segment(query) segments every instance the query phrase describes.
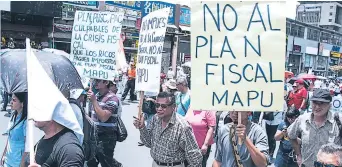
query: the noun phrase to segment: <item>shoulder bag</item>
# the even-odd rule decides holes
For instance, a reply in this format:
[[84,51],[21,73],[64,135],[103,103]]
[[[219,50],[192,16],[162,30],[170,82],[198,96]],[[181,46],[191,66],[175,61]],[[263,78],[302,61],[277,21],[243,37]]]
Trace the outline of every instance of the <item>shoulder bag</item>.
[[180,102],[181,106],[184,111],[185,114],[187,114],[187,111],[185,107],[182,102],[182,94],[180,94]]

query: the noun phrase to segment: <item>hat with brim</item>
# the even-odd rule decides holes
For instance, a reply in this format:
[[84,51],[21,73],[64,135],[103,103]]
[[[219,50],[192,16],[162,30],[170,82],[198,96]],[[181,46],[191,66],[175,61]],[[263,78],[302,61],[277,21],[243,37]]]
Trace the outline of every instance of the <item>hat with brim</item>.
[[313,92],[313,96],[311,97],[311,101],[315,101],[320,102],[330,103],[332,100],[331,94],[330,94],[329,90],[323,89],[317,89]]
[[172,90],[173,90],[177,89],[177,85],[175,80],[173,79],[171,79],[165,83],[166,87]]

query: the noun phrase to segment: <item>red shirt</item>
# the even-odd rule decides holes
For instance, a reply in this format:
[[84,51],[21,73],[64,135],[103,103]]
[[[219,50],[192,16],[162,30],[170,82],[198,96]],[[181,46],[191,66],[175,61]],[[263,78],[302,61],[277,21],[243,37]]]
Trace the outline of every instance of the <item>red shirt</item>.
[[[304,87],[302,88],[296,92],[292,94],[292,102],[295,106],[296,109],[300,109],[301,105],[302,105],[303,99],[306,99],[308,95],[308,92],[307,91]],[[305,109],[306,107],[306,105],[304,105],[302,109]]]

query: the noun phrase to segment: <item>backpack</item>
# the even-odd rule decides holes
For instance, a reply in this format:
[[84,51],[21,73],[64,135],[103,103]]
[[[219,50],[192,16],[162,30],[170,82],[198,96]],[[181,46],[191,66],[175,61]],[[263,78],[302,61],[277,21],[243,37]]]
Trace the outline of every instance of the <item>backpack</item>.
[[84,152],[85,160],[88,161],[95,157],[97,145],[98,143],[98,135],[97,128],[93,120],[87,115],[86,114],[84,108],[82,107],[81,106],[76,99],[68,98],[70,104],[74,104],[78,106],[81,110],[83,119],[83,131],[84,137],[82,146],[84,150]]
[[[216,114],[216,125],[214,134],[214,138],[217,138],[219,126],[220,126],[221,114],[222,116],[223,111],[217,111]],[[223,122],[223,125],[227,124],[233,121],[231,119],[229,116],[229,113],[227,112],[228,113],[224,116],[223,114],[224,118],[222,118]]]
[[145,99],[144,98],[142,108],[142,112],[149,115],[153,115],[156,114],[156,110],[155,103],[152,101],[148,101]]

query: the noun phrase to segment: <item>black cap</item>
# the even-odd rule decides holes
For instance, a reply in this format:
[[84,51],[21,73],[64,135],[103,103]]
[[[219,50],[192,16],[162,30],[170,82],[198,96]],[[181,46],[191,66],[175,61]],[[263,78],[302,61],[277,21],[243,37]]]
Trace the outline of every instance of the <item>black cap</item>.
[[318,89],[313,92],[313,97],[312,95],[311,101],[327,102],[327,103],[332,101],[332,98],[329,91],[325,89]]

